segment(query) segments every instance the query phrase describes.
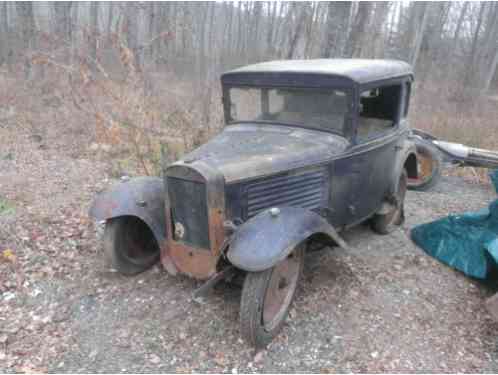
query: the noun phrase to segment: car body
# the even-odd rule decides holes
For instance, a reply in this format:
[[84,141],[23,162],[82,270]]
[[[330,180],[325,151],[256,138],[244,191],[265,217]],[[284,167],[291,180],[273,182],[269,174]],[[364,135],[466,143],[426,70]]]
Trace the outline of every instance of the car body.
[[[162,178],[138,178],[123,182],[95,199],[90,214],[110,226],[106,252],[112,264],[125,273],[135,273],[154,263],[159,253],[164,268],[171,274],[182,273],[212,283],[235,272],[245,275],[241,309],[241,325],[244,336],[255,346],[264,346],[279,332],[293,297],[304,254],[315,243],[348,247],[338,234],[341,230],[371,219],[374,230],[386,234],[403,222],[403,203],[407,178],[417,178],[417,162],[414,144],[410,141],[407,114],[413,73],[409,65],[400,61],[344,59],[274,61],[246,66],[223,74],[221,78],[226,126],[223,131],[201,146],[164,168]],[[135,237],[153,237],[157,243],[149,253],[121,257],[127,243],[134,243],[135,250],[148,245],[132,238],[131,230],[122,229],[118,219],[124,216],[133,227],[141,226]]]

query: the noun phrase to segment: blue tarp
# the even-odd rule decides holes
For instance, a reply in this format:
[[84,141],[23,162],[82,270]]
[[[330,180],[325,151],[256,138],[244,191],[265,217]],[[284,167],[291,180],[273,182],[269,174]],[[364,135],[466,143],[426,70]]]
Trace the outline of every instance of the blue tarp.
[[[442,262],[473,277],[483,279],[488,278],[490,270],[498,266],[498,198],[486,208],[476,212],[469,212],[458,215],[452,215],[436,221],[420,225],[412,229],[411,234],[412,240],[426,252]],[[498,169],[489,175],[498,194]]]

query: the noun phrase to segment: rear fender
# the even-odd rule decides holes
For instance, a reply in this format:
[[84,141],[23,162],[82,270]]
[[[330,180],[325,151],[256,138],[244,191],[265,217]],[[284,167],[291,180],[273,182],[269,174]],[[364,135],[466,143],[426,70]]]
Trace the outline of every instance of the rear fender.
[[99,221],[106,220],[122,216],[136,216],[145,222],[151,229],[159,245],[166,239],[165,216],[164,193],[164,187],[162,179],[155,177],[139,177],[120,182],[112,187],[111,189],[98,195],[92,203],[89,212],[89,216]]
[[405,139],[402,144],[397,146],[397,154],[395,167],[393,171],[391,178],[390,189],[389,193],[392,194],[396,193],[397,188],[399,179],[403,170],[406,169],[408,174],[409,178],[417,178],[417,160],[416,147],[412,140]]
[[[230,241],[227,256],[228,260],[236,267],[246,271],[255,272],[262,271],[271,267],[287,257],[296,246],[315,234],[323,234],[343,248],[347,248],[346,243],[340,237],[332,226],[323,218],[315,212],[303,208],[293,207],[283,207],[278,209],[266,210],[247,221],[238,228]],[[277,215],[272,214],[271,210],[279,210]]]

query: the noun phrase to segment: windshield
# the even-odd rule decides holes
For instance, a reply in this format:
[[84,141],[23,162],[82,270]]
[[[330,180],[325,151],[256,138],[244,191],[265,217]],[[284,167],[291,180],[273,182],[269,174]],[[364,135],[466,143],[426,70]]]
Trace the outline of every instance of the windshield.
[[228,122],[272,122],[316,128],[342,134],[348,109],[348,96],[345,91],[316,89],[276,88],[233,87],[228,90],[229,102]]

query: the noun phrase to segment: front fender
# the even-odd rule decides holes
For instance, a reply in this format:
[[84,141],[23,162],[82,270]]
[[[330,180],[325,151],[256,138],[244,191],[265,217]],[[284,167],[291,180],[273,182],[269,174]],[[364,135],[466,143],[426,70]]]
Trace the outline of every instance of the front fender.
[[324,234],[343,248],[347,248],[346,244],[340,237],[332,226],[326,220],[316,213],[303,208],[293,207],[281,207],[278,215],[272,215],[269,210],[260,213],[239,227],[230,241],[227,256],[228,260],[235,266],[246,271],[257,272],[270,268],[289,255],[296,246],[314,234]]
[[92,203],[89,212],[89,216],[99,221],[124,216],[136,216],[145,222],[150,228],[154,234],[159,245],[166,239],[164,193],[164,187],[162,179],[155,177],[138,177],[120,182],[112,187],[111,189],[98,195]]

